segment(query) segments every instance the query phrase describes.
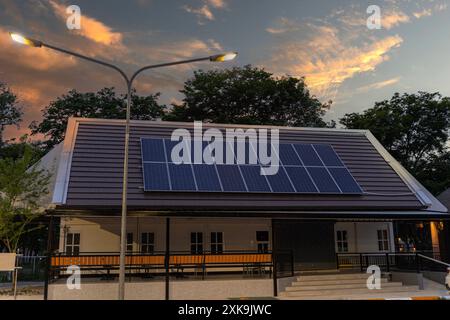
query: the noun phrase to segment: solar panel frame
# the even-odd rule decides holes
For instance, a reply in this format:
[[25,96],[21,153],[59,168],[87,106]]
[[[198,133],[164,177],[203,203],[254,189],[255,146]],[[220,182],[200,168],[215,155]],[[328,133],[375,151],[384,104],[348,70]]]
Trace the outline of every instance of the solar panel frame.
[[[234,151],[234,164],[195,164],[193,160],[184,166],[190,166],[192,180],[191,185],[195,185],[195,188],[182,188],[178,190],[172,184],[170,164],[175,165],[169,158],[167,147],[173,147],[173,143],[179,143],[179,141],[173,142],[168,138],[141,137],[141,152],[143,167],[144,191],[199,192],[222,192],[245,193],[266,193],[270,192],[291,194],[295,193],[302,194],[317,194],[360,195],[365,192],[342,161],[332,145],[322,144],[280,143],[278,155],[280,161],[278,170],[282,174],[263,176],[270,190],[256,190],[256,187],[252,187],[253,181],[249,181],[248,173],[243,171],[247,170],[245,166],[255,166],[255,164],[237,164],[236,154]],[[146,166],[149,163],[165,164],[165,172],[167,179],[168,189],[156,190],[150,188],[147,179]],[[216,182],[213,190],[207,190],[203,187],[199,187],[196,170],[193,166],[208,165],[214,169],[220,189]],[[239,174],[240,185],[237,189],[226,186],[228,177],[222,177],[218,166],[234,166],[234,172]],[[333,183],[327,192],[311,172],[316,170],[311,168],[321,168],[322,172],[326,172]],[[164,162],[161,156],[149,157],[148,140],[161,141],[164,148]],[[294,173],[306,172],[308,179],[305,186],[301,185]],[[246,162],[251,151],[258,155],[252,144],[246,142]],[[237,147],[224,143],[224,160],[226,160],[226,151]],[[202,147],[203,153],[209,145],[203,142]],[[294,150],[289,155],[283,154],[284,150]],[[304,155],[301,151],[307,151],[305,147],[311,152]],[[287,180],[282,182],[276,179],[282,179]],[[347,179],[344,182],[338,179]],[[313,185],[316,191],[311,190]],[[345,185],[348,181],[350,186]],[[335,168],[340,170],[329,170]],[[163,180],[162,184],[167,185]]]

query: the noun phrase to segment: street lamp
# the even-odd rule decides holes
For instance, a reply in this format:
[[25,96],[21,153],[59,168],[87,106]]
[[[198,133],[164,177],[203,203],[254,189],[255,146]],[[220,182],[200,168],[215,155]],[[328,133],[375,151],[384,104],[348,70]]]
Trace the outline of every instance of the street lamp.
[[120,260],[119,279],[119,300],[124,300],[125,290],[125,260],[126,244],[127,192],[128,168],[129,146],[130,123],[131,105],[131,95],[133,82],[140,73],[146,70],[176,65],[203,61],[222,62],[233,60],[237,56],[237,52],[219,54],[206,57],[198,58],[146,66],[138,70],[130,77],[120,68],[109,63],[88,57],[87,56],[50,45],[41,41],[26,37],[18,33],[10,33],[11,38],[16,42],[33,47],[44,47],[66,54],[73,56],[114,69],[120,74],[125,81],[127,86],[127,101],[126,118],[125,141],[125,148],[123,172],[121,224]]

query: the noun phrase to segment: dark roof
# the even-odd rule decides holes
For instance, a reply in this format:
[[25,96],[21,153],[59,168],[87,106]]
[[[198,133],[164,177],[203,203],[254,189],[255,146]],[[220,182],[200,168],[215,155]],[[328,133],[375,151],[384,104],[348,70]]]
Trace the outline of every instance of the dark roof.
[[[178,210],[199,211],[203,210],[254,211],[260,210],[309,211],[378,211],[382,210],[401,211],[426,210],[436,200],[425,189],[414,190],[421,187],[402,167],[403,172],[393,168],[392,158],[386,159],[386,154],[368,131],[327,129],[280,128],[280,142],[311,143],[324,143],[332,145],[335,150],[365,192],[363,195],[316,195],[294,194],[261,194],[162,192],[143,192],[140,137],[161,137],[170,138],[173,129],[180,128],[192,129],[192,123],[132,121],[130,141],[128,206],[130,210]],[[122,175],[124,140],[124,122],[117,120],[74,119],[69,123],[58,175],[57,194],[53,199],[58,209],[118,209],[121,205]],[[222,129],[225,125],[203,125]]]
[[450,208],[450,188],[447,189],[437,196],[437,198],[446,208]]

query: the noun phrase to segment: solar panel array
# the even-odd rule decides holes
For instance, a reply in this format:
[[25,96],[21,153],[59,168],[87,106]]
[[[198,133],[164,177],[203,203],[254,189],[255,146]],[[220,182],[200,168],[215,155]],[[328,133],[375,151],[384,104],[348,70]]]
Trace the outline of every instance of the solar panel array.
[[[245,164],[236,158],[237,144],[232,145],[224,141],[223,150],[223,161],[219,161],[217,155],[215,163],[209,164],[189,158],[188,163],[176,164],[171,160],[172,148],[179,143],[168,139],[152,138],[141,138],[141,144],[144,184],[144,191],[218,192],[281,193],[330,194],[362,194],[363,191],[331,146],[326,144],[301,144],[279,143],[279,165],[277,173],[273,175],[261,175],[261,168],[265,166],[257,159],[256,163],[249,161],[252,156],[257,157],[256,147],[248,143],[242,144],[245,151]],[[226,164],[227,154],[233,156],[236,161],[232,164]],[[201,152],[210,146],[203,142]],[[194,150],[194,142],[190,147],[192,152],[188,156],[192,155]]]

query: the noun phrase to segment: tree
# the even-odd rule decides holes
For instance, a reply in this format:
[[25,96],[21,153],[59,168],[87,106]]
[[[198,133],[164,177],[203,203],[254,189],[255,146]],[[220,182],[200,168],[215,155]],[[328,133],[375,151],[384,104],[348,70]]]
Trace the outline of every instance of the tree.
[[33,221],[44,214],[44,208],[41,207],[41,201],[48,192],[48,188],[50,175],[46,170],[39,169],[35,166],[31,166],[33,159],[33,154],[31,148],[26,148],[23,157],[15,160],[10,158],[0,159],[0,240],[9,252],[16,252],[20,241],[23,235],[40,227],[29,227]]
[[[46,142],[48,149],[63,141],[69,117],[83,117],[96,118],[119,119],[124,119],[126,115],[126,95],[116,95],[114,88],[105,88],[95,93],[80,93],[75,90],[71,90],[66,94],[52,102],[43,110],[43,120],[38,124],[34,121],[30,126],[33,135],[40,133],[49,138]],[[132,94],[132,101],[131,118],[139,120],[151,120],[162,116],[164,111],[164,106],[158,104],[159,93],[146,96],[138,96],[134,91]]]
[[0,82],[0,149],[3,144],[2,136],[5,126],[10,125],[16,125],[20,122],[22,114],[20,107],[18,106],[17,99],[16,95],[4,84]]
[[376,102],[374,107],[363,112],[346,114],[340,121],[345,127],[353,129],[369,129],[387,150],[408,169],[414,172],[431,155],[437,155],[445,151],[445,145],[448,138],[448,131],[450,124],[450,98],[444,98],[438,93],[419,92],[415,94],[403,94],[395,93],[391,99],[380,102]]
[[45,154],[45,147],[41,141],[31,141],[26,133],[18,139],[20,140],[17,143],[15,138],[8,141],[8,143],[4,144],[0,151],[0,159],[10,158],[15,160],[23,157],[26,149],[30,149],[32,153],[32,162],[35,163],[39,161]]
[[322,127],[328,125],[321,119],[330,104],[322,104],[318,99],[311,95],[305,83],[303,78],[283,77],[277,78],[263,69],[246,66],[242,68],[237,67],[225,70],[199,71],[194,72],[194,77],[185,82],[182,92],[185,96],[181,105],[174,104],[172,109],[164,118],[165,120],[180,121],[188,121],[201,120],[205,122],[245,124],[253,124]]

